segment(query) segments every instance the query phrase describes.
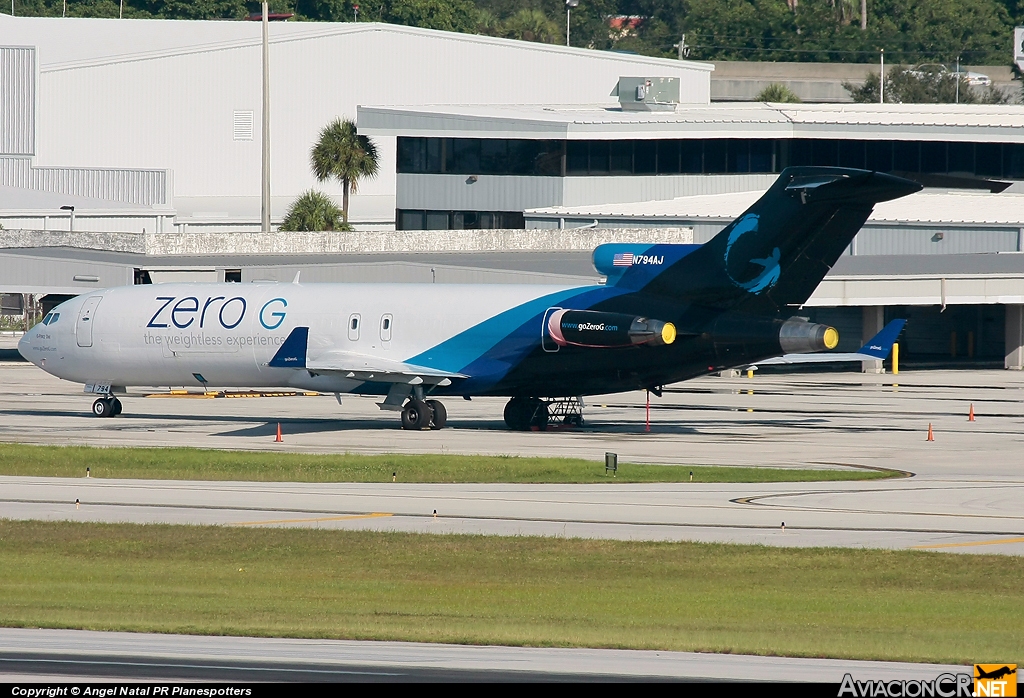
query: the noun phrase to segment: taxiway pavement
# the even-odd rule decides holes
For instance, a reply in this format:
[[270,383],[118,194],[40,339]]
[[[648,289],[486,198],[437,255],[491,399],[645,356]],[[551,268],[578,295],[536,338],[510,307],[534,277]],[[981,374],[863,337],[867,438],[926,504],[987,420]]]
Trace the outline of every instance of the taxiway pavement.
[[41,673],[49,670],[61,680],[123,679],[152,680],[189,677],[212,681],[467,681],[516,681],[643,680],[840,682],[846,672],[859,680],[930,680],[942,673],[968,673],[971,668],[962,666],[658,651],[444,645],[419,643],[190,636],[39,629],[0,629],[0,681],[39,680]]
[[[917,372],[898,376],[843,373],[700,379],[676,386],[652,401],[650,433],[645,428],[645,394],[635,393],[590,399],[584,429],[520,433],[505,431],[500,420],[502,399],[447,400],[451,428],[430,432],[402,432],[392,414],[379,412],[371,398],[346,398],[340,407],[331,396],[266,398],[127,397],[122,417],[101,420],[87,414],[90,397],[26,364],[0,367],[0,440],[34,443],[200,447],[319,452],[427,452],[573,456],[601,460],[605,451],[617,451],[622,468],[633,462],[800,467],[873,467],[910,471],[913,478],[838,483],[585,485],[347,484],[220,483],[2,477],[0,516],[18,518],[375,529],[432,532],[718,541],[777,545],[912,548],[951,552],[1024,554],[1024,375],[1002,371]],[[272,441],[279,421],[286,437],[283,445]],[[925,441],[929,423],[936,441]],[[966,419],[973,403],[977,421]]]

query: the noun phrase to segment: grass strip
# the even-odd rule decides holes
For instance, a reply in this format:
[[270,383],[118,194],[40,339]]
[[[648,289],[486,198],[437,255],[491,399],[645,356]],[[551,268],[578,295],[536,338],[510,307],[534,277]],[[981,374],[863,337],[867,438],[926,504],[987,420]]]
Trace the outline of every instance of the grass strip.
[[674,466],[620,463],[615,477],[605,473],[604,463],[580,459],[474,455],[390,454],[374,455],[352,454],[319,455],[315,454],[229,451],[188,448],[100,448],[84,446],[42,446],[0,443],[0,475],[83,477],[89,467],[92,477],[104,478],[302,482],[390,482],[394,476],[401,482],[526,483],[669,482],[689,481],[691,471],[695,482],[787,482],[876,479],[894,475],[887,471],[840,469],[792,469],[720,466]]
[[1012,556],[956,555],[910,551],[788,548],[715,544],[331,531],[0,520],[0,625],[178,633],[362,639],[510,645],[612,647],[933,662],[968,663],[994,657],[1009,661],[1024,656],[1024,634],[1013,619],[1024,604],[1024,559]]

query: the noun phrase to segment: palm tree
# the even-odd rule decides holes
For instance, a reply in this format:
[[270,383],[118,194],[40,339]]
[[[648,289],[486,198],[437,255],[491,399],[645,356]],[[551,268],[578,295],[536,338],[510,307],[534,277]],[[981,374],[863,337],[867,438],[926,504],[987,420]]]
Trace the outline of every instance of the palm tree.
[[378,173],[378,154],[376,146],[368,137],[358,135],[355,123],[347,119],[335,119],[322,130],[318,140],[311,152],[311,164],[314,175],[322,182],[331,178],[337,179],[343,185],[343,205],[342,210],[343,220],[347,224],[349,217],[349,194],[356,191],[359,179],[372,178]]
[[310,189],[293,202],[280,228],[283,231],[339,231],[348,229],[348,224],[342,221],[342,212],[327,195]]

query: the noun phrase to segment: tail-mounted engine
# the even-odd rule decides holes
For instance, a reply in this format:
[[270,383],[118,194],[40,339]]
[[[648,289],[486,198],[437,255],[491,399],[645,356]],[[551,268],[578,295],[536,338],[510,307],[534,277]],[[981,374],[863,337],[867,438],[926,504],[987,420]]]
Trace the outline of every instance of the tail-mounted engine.
[[625,347],[639,345],[655,346],[672,344],[676,338],[676,327],[670,322],[624,314],[593,311],[560,309],[548,316],[547,331],[552,340],[559,346],[576,346],[602,348]]

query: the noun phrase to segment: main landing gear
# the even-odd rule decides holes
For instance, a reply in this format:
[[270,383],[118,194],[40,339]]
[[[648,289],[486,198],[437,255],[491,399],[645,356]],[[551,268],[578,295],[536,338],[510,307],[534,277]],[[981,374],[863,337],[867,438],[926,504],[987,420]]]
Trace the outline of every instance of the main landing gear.
[[504,412],[504,420],[509,429],[518,431],[545,430],[552,421],[568,426],[582,426],[584,422],[582,411],[583,403],[581,398],[558,398],[545,401],[539,398],[531,398],[513,397],[506,405]]
[[122,413],[122,403],[115,397],[111,397],[99,398],[93,403],[92,412],[96,417],[113,417]]
[[427,428],[435,430],[442,429],[446,425],[447,417],[446,409],[442,403],[436,400],[422,400],[414,398],[408,401],[403,408],[401,414],[402,428],[409,430],[421,430]]

